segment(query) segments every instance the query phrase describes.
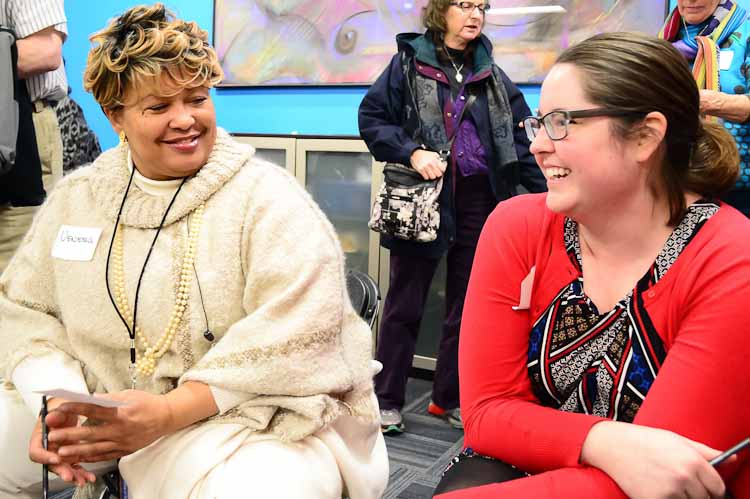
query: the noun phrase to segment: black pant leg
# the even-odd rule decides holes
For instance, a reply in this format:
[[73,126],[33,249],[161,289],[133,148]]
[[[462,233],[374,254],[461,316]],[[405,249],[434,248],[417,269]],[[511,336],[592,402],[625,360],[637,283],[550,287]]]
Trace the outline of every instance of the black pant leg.
[[441,494],[463,489],[508,481],[530,476],[514,467],[499,460],[489,458],[475,454],[468,456],[464,453],[459,456],[456,461],[448,468],[434,491],[434,495]]

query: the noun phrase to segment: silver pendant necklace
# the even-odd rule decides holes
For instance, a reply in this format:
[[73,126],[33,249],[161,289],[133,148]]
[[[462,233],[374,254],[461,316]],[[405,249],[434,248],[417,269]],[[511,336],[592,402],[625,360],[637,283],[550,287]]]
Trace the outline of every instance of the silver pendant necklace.
[[458,83],[462,83],[463,79],[463,75],[459,72],[464,68],[465,63],[463,63],[459,66],[456,65],[445,46],[443,46],[444,51],[449,61],[452,65],[454,69],[456,72],[455,78]]
[[703,36],[703,32],[705,31],[708,26],[708,25],[705,26],[693,37],[692,38],[688,30],[688,26],[683,16],[681,19],[685,31],[685,35],[688,41],[694,41],[696,37],[701,36]]

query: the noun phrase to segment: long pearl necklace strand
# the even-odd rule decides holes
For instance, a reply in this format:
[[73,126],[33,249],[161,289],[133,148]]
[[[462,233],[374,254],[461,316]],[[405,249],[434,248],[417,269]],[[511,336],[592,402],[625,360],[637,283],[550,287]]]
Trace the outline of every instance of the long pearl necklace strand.
[[[138,357],[136,364],[136,372],[145,376],[153,375],[157,361],[166,353],[173,341],[184,315],[188,300],[193,265],[195,257],[196,247],[205,206],[203,202],[194,212],[190,225],[182,262],[180,279],[174,307],[168,324],[158,341],[152,347],[149,343],[140,326],[135,325],[135,334],[145,350]],[[124,280],[123,243],[122,226],[119,226],[115,238],[113,252],[114,270],[113,268],[114,295],[117,306],[123,315],[132,319],[132,315],[125,291]]]

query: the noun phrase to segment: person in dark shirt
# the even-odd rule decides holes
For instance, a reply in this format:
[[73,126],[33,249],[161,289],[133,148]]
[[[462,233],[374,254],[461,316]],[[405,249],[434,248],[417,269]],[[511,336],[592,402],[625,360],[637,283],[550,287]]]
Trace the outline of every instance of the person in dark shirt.
[[[491,42],[481,34],[489,4],[481,0],[464,1],[430,0],[423,12],[424,34],[406,33],[397,36],[398,52],[364,97],[359,109],[359,129],[362,137],[376,160],[410,165],[426,179],[444,178],[440,199],[440,226],[436,240],[428,243],[407,241],[381,235],[381,244],[390,250],[390,284],[384,307],[376,357],[385,366],[376,378],[376,388],[381,410],[381,427],[385,433],[404,431],[400,410],[404,403],[406,383],[429,287],[441,257],[447,255],[446,311],[436,367],[432,399],[428,409],[431,414],[444,417],[455,427],[462,428],[459,405],[457,355],[459,328],[468,279],[479,235],[486,219],[497,203],[522,191],[541,192],[547,189],[545,180],[529,151],[529,142],[523,130],[515,125],[530,112],[522,94],[493,60]],[[438,153],[447,145],[449,136],[458,125],[448,161],[443,161]],[[467,109],[459,123],[463,108],[468,105]]]

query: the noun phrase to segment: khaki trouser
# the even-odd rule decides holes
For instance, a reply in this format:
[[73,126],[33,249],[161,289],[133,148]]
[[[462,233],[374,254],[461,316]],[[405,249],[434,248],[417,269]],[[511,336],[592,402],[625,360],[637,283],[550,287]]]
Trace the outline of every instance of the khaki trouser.
[[[46,192],[49,193],[62,175],[63,155],[61,134],[54,109],[50,106],[43,106],[39,112],[33,112],[33,118],[38,148],[42,166],[43,181]],[[13,207],[7,204],[0,204],[0,273],[1,275],[31,225],[34,215],[39,207]]]

